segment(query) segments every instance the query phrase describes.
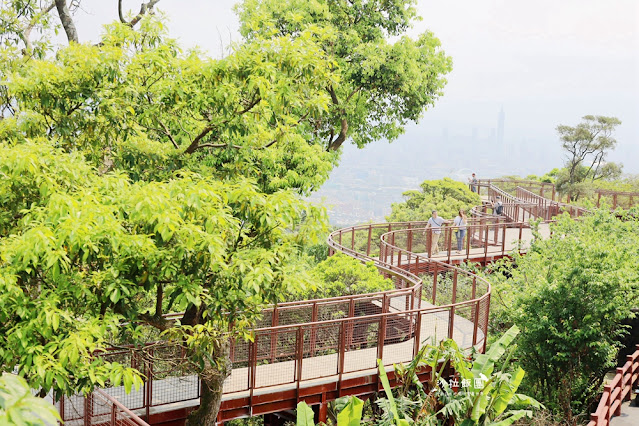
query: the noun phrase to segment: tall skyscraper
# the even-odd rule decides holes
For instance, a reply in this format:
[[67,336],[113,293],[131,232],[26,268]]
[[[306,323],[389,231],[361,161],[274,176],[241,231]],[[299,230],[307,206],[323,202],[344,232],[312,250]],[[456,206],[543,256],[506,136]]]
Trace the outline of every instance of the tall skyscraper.
[[497,142],[499,147],[503,149],[504,147],[504,129],[505,115],[503,107],[501,107],[498,118],[497,135]]

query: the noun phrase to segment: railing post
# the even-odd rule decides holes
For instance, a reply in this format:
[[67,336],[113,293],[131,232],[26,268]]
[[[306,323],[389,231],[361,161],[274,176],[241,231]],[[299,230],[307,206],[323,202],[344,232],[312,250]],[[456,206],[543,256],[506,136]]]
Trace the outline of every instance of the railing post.
[[623,368],[617,367],[616,370],[616,374],[620,376],[620,380],[618,385],[619,391],[615,399],[618,401],[618,405],[614,413],[614,416],[619,416],[621,413],[621,405],[623,401],[622,396],[624,388],[626,383],[625,376],[623,373]]
[[351,250],[354,250],[355,238],[355,227],[352,227],[352,231],[351,246]]
[[[313,325],[311,329],[310,344],[310,348],[311,356],[314,356],[316,343],[317,333],[317,325]],[[312,311],[312,315],[311,322],[314,323],[318,321],[318,308],[317,301],[313,303]]]
[[437,284],[438,264],[436,263],[434,264],[433,283],[432,302],[433,305],[436,305],[436,298]]
[[[340,323],[340,335],[338,353],[338,373],[339,377],[338,382],[338,397],[342,396],[339,393],[341,389],[342,376],[344,372],[344,368],[347,337],[346,334],[348,328],[349,331],[352,325],[350,323],[347,328],[345,320]],[[349,323],[353,321],[351,320]]]
[[[271,330],[270,351],[270,361],[272,364],[275,360],[276,355],[277,337],[277,333],[275,330]],[[273,309],[271,327],[275,327],[279,325],[279,315],[277,305],[275,305]]]
[[408,227],[407,238],[407,245],[406,249],[408,252],[412,252],[412,248],[413,232],[411,228],[411,224],[409,223]]
[[[474,312],[475,310],[472,320],[473,318],[473,335],[472,346],[474,347],[477,343],[477,339],[479,320],[480,300],[477,300],[474,304]],[[475,289],[474,281],[473,284],[473,294]],[[474,299],[474,294],[473,297]]]
[[388,316],[384,315],[380,317],[380,321],[378,337],[378,341],[377,358],[382,360],[383,365],[383,355],[384,343],[386,339],[386,331],[387,317]]
[[413,352],[413,353],[414,358],[417,354],[420,348],[421,342],[421,331],[422,315],[422,311],[417,311],[416,315],[417,315],[415,331],[415,342]]
[[110,415],[111,421],[111,425],[115,425],[117,424],[116,421],[117,420],[116,413],[116,408],[115,404],[111,404],[111,417]]
[[[347,339],[348,346],[349,348],[352,344],[353,337],[354,331],[354,324],[350,321],[347,330]],[[355,315],[354,310],[355,312],[355,302],[354,298],[351,298],[349,304],[349,310],[348,317],[352,319]]]
[[302,372],[303,350],[303,330],[302,326],[297,327],[296,340],[297,358],[296,381],[296,396],[297,402],[298,404],[300,399],[299,396],[299,391],[302,378]]
[[453,340],[454,322],[455,311],[456,295],[458,275],[458,270],[454,268],[453,273],[453,283],[452,296],[449,320],[449,333],[448,337]]
[[93,424],[92,419],[93,414],[92,405],[92,401],[93,393],[89,393],[84,399],[84,426],[90,426]]
[[368,235],[367,248],[367,252],[366,253],[368,257],[370,254],[371,243],[372,235],[372,225],[369,225],[368,230]]
[[251,415],[252,413],[252,405],[253,395],[256,384],[256,375],[257,353],[257,346],[259,339],[259,335],[256,335],[253,341],[249,343],[249,361],[248,365],[249,369],[249,403],[251,407]]
[[[503,256],[505,255],[505,251],[506,233],[506,223],[502,224],[503,228],[502,237],[502,246],[501,255]],[[474,283],[473,285],[473,292],[474,290]],[[474,296],[473,297],[474,299]]]

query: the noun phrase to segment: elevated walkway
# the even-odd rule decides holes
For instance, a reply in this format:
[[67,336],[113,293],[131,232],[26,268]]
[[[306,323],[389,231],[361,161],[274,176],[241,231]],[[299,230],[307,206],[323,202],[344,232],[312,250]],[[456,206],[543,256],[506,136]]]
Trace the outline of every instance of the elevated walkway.
[[[497,218],[477,210],[477,219],[470,223],[461,254],[455,251],[454,228],[446,228],[440,242],[443,251],[431,254],[432,230],[424,230],[425,222],[369,224],[340,229],[329,236],[328,243],[331,254],[338,251],[367,262],[374,262],[381,274],[393,280],[396,290],[384,292],[310,301],[283,303],[265,310],[252,342],[238,341],[233,343],[231,353],[233,368],[224,385],[219,421],[294,409],[300,399],[318,407],[325,414],[327,401],[346,395],[368,396],[382,389],[378,376],[376,359],[381,359],[393,381],[392,365],[411,361],[422,344],[453,338],[461,348],[485,351],[491,288],[486,280],[456,266],[463,261],[486,263],[509,255],[515,250],[524,253],[530,245],[533,236],[528,221],[515,220],[524,216],[534,217],[535,211],[527,204],[514,198],[504,217]],[[198,376],[179,373],[180,355],[179,348],[158,344],[146,349],[115,349],[104,356],[137,367],[148,379],[140,390],[125,394],[123,388],[108,388],[105,392],[151,424],[183,419],[199,404],[200,384]],[[76,397],[63,400],[60,408],[67,425],[82,424],[88,419],[104,416],[107,412],[96,411],[86,398]],[[539,228],[542,239],[550,235],[550,226],[543,222]],[[429,372],[423,371],[420,378],[427,381]],[[503,190],[489,185],[489,191],[498,192]]]

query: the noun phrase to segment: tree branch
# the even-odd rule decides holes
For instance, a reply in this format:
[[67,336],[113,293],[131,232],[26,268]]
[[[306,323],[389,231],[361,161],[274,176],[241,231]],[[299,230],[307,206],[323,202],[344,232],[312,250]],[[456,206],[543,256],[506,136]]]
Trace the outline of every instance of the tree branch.
[[157,119],[158,122],[162,128],[165,134],[170,140],[175,148],[178,149],[180,148],[172,136],[169,130],[165,124],[159,119]]
[[[342,144],[346,140],[348,129],[348,123],[346,118],[341,118],[340,132],[334,140],[330,141],[328,146],[327,151],[333,150],[337,150]],[[339,101],[333,87],[329,86],[327,89],[331,97],[331,99],[334,105],[339,105]],[[344,114],[343,109],[340,113]],[[352,92],[351,96],[354,94]]]
[[79,42],[77,31],[69,10],[65,0],[55,0],[55,4],[57,9],[60,20],[65,31],[69,42]]
[[33,17],[31,21],[24,30],[21,35],[23,40],[25,44],[25,53],[31,51],[32,47],[30,40],[30,34],[37,22],[40,17],[45,15],[49,13],[57,4],[53,2],[43,9],[38,15]]
[[[153,9],[153,7],[161,0],[151,0],[146,3],[142,3],[141,5],[140,12],[129,22],[125,24],[129,26],[131,27],[135,26],[142,18],[145,14]],[[122,16],[120,19],[122,20]]]

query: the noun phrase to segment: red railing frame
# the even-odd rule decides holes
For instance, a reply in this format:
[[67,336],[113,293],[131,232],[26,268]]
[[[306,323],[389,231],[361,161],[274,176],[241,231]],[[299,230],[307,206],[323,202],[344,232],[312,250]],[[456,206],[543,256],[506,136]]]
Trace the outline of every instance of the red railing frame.
[[639,383],[639,343],[635,351],[632,355],[628,355],[626,362],[623,366],[616,369],[616,375],[609,384],[604,386],[604,390],[596,411],[591,414],[588,426],[608,426],[612,417],[621,415],[621,405],[623,401],[630,400],[632,391]]

